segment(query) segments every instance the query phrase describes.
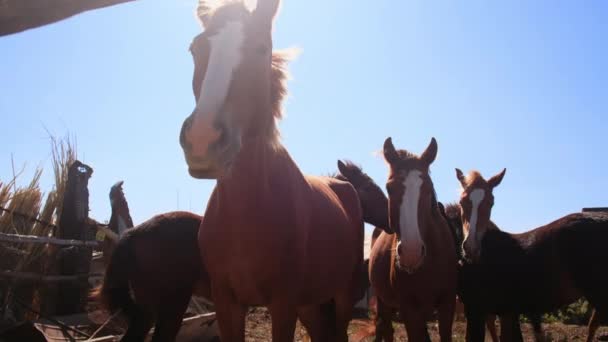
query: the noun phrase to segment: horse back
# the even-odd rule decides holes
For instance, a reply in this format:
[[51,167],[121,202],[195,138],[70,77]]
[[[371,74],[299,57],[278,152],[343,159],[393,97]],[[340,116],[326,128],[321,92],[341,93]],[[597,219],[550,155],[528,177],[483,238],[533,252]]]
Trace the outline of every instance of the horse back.
[[155,301],[160,299],[159,295],[169,290],[174,291],[177,287],[192,291],[196,282],[201,280],[201,275],[206,274],[202,266],[197,239],[199,227],[202,221],[201,216],[186,212],[171,212],[156,216],[127,232],[124,238],[130,239],[134,257],[131,283],[137,298],[147,301]]
[[542,313],[554,310],[573,301],[595,289],[608,286],[608,276],[605,271],[608,266],[608,249],[604,248],[608,237],[608,215],[595,213],[575,213],[563,217],[539,228],[519,234],[511,234],[497,230],[488,231],[482,242],[482,255],[480,263],[465,264],[461,270],[460,287],[463,296],[480,309],[495,313],[514,312],[525,313]]

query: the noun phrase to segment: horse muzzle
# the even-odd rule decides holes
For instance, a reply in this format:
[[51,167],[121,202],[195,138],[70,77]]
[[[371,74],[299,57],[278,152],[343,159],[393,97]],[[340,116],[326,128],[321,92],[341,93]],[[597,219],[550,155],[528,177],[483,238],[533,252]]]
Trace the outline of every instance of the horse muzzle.
[[419,249],[415,248],[411,248],[407,249],[400,243],[397,247],[397,251],[396,256],[397,258],[396,263],[399,269],[404,271],[409,274],[416,272],[424,263],[426,256],[426,247],[422,244]]
[[[227,129],[221,128],[217,130],[213,129],[208,129],[201,131],[196,131],[196,124],[192,124],[192,115],[184,122],[180,135],[180,144],[184,152],[186,162],[189,169],[189,173],[193,178],[202,179],[217,179],[228,173],[241,148],[240,137],[233,132]],[[210,137],[203,136],[208,133],[213,135]]]

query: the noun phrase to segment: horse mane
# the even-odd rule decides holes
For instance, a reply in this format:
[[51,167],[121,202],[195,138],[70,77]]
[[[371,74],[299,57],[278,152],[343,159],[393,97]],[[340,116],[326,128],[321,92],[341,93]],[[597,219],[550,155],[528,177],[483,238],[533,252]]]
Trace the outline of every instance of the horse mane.
[[461,209],[459,204],[455,202],[450,202],[452,203],[448,203],[445,207],[445,211],[446,215],[449,219],[456,219],[460,220],[461,218]]
[[451,202],[444,206],[444,212],[446,220],[453,237],[456,249],[457,256],[458,260],[463,260],[464,256],[464,251],[462,245],[464,239],[464,235],[461,217],[461,212],[459,204],[455,202]]
[[204,25],[204,22],[209,20],[214,17],[217,13],[224,12],[237,11],[244,12],[242,11],[250,12],[245,3],[241,0],[199,0],[195,12],[196,16],[202,25]]
[[468,175],[464,178],[464,182],[463,186],[464,188],[468,188],[481,183],[485,183],[486,181],[483,177],[479,171],[475,170],[471,171],[470,171]]
[[[359,178],[366,182],[370,182],[375,184],[375,183],[371,177],[364,172],[363,171],[361,166],[349,160],[345,160],[344,159],[343,164],[350,174],[356,174],[358,179]],[[347,179],[347,177],[343,175],[339,172],[337,172],[337,177],[341,177],[345,179]]]
[[416,154],[403,149],[396,150],[397,153],[399,158],[400,159],[404,161],[410,160],[413,159],[419,159],[419,156]]
[[[338,171],[330,176],[336,179],[349,182],[354,185],[356,185],[352,183],[363,184],[370,184],[380,189],[378,185],[368,174],[363,171],[361,166],[349,160],[344,160],[343,165],[350,175],[354,175],[351,180],[346,176],[342,174]],[[383,190],[378,190],[381,192]]]

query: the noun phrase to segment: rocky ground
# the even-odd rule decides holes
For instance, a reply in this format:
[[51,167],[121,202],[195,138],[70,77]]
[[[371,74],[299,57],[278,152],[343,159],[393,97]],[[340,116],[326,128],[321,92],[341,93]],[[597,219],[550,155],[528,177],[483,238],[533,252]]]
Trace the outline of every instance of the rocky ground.
[[[271,341],[270,324],[270,317],[268,313],[265,309],[257,308],[251,310],[247,319],[247,341]],[[547,341],[586,341],[587,329],[583,326],[567,325],[559,323],[543,324]],[[369,328],[368,323],[362,320],[355,320],[350,324],[349,333],[352,341],[358,341],[357,333],[363,329]],[[453,333],[453,339],[455,342],[464,341],[465,332],[466,328],[464,322],[455,322]],[[395,324],[396,333],[395,338],[396,341],[407,341],[404,329],[401,324]],[[522,327],[525,341],[534,341],[533,336],[532,329],[529,324],[523,324]],[[608,341],[608,328],[601,327],[596,335],[596,340],[604,341]],[[429,323],[429,329],[433,341],[439,341],[437,323]],[[296,333],[296,341],[306,341],[304,329],[299,324]],[[372,338],[367,338],[362,341],[372,341]],[[486,341],[490,341],[488,336]]]

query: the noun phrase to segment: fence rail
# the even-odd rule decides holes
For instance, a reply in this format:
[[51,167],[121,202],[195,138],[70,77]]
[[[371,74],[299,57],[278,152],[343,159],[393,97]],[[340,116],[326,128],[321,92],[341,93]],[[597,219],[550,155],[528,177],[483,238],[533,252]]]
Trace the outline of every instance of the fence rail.
[[47,237],[31,235],[26,235],[12,234],[0,233],[0,241],[8,242],[21,243],[49,244],[65,246],[86,246],[95,247],[100,244],[96,241],[69,240],[55,238],[51,237]]
[[58,282],[69,282],[82,280],[86,280],[90,278],[99,278],[104,276],[100,273],[83,274],[71,275],[41,275],[37,273],[26,272],[22,272],[10,271],[6,270],[4,271],[0,271],[0,278],[10,278],[20,280],[36,282],[45,282],[49,283]]

